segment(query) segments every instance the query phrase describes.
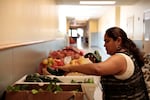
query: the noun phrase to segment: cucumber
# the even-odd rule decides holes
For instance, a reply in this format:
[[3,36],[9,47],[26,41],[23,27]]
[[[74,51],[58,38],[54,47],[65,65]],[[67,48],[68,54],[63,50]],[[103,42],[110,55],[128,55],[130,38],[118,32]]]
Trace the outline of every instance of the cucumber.
[[47,71],[53,75],[57,75],[57,71],[49,67],[47,67]]
[[43,80],[37,77],[34,77],[30,78],[26,78],[25,82],[43,82]]
[[49,67],[47,67],[47,71],[53,75],[60,76],[64,75],[65,73],[65,71],[58,69],[53,69]]
[[101,57],[97,49],[96,51],[95,49],[94,53],[91,53],[91,52],[84,55],[85,58],[89,58],[93,63],[96,63],[101,62]]
[[98,62],[101,62],[101,56],[98,50],[95,50],[94,53],[96,57]]
[[98,63],[97,58],[94,53],[87,53],[87,55],[86,53],[84,57],[87,58],[89,58],[93,63],[97,63],[97,61]]
[[49,77],[44,75],[40,75],[39,77],[42,81],[43,79],[43,82],[51,82],[53,80]]

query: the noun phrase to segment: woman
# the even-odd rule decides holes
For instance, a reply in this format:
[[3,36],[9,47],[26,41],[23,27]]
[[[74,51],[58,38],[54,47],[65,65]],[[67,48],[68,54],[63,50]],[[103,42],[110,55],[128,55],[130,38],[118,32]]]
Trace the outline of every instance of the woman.
[[61,69],[68,72],[79,72],[87,74],[98,75],[102,76],[101,77],[101,82],[103,90],[103,99],[106,100],[149,100],[145,82],[143,76],[143,72],[142,74],[141,68],[144,64],[144,61],[142,55],[139,50],[133,42],[133,41],[128,38],[126,34],[121,28],[117,27],[112,27],[106,31],[106,33],[104,37],[105,44],[104,45],[108,54],[111,55],[106,61],[98,63],[86,64],[76,66],[63,66],[59,68]]

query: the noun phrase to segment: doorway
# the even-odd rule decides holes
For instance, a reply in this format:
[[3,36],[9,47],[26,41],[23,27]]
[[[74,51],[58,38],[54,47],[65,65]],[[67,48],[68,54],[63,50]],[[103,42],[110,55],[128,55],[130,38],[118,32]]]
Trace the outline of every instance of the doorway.
[[85,21],[75,21],[74,18],[72,22],[72,20],[70,20],[68,32],[69,40],[70,45],[74,46],[80,49],[88,48],[88,42],[87,35],[88,37],[87,26],[87,22]]
[[68,34],[68,35],[70,39],[69,38],[70,42],[70,45],[74,46],[80,49],[87,48],[88,47],[86,38],[84,34],[85,32],[83,28],[76,28],[74,29],[70,28]]

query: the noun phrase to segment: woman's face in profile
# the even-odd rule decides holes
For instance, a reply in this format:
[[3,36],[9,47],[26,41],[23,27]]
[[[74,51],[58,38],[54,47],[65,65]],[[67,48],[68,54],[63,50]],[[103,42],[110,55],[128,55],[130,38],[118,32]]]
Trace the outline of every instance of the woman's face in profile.
[[117,49],[116,41],[115,41],[111,38],[106,35],[104,37],[104,43],[105,41],[104,46],[106,48],[107,54],[111,55],[115,54],[115,53]]

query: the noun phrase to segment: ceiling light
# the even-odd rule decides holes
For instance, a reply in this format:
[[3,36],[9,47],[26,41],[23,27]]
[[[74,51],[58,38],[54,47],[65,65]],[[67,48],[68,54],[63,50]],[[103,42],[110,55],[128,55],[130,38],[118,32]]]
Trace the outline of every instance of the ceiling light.
[[117,2],[115,1],[80,1],[80,4],[97,4],[95,5],[100,4],[115,4]]

